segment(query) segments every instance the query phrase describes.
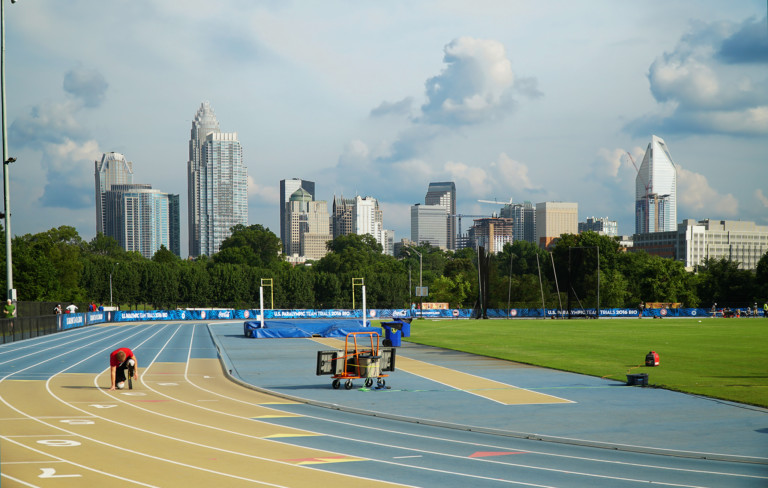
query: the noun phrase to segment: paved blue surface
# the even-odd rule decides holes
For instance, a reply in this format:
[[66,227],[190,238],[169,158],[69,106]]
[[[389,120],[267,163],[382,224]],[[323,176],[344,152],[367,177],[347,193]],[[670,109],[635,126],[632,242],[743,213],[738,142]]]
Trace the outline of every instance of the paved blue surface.
[[460,391],[404,371],[395,371],[387,380],[388,390],[363,389],[362,380],[357,380],[353,390],[331,389],[331,376],[315,376],[317,351],[332,349],[309,339],[253,339],[243,337],[242,323],[232,324],[211,324],[209,328],[223,358],[233,377],[245,383],[283,395],[338,408],[376,412],[384,416],[415,418],[430,422],[530,434],[588,445],[610,444],[631,450],[638,449],[654,452],[715,454],[724,458],[760,458],[759,462],[768,463],[768,410],[760,408],[653,388],[628,387],[620,382],[524,365],[404,342],[396,354],[569,400],[575,403],[535,405],[502,405],[464,391]]

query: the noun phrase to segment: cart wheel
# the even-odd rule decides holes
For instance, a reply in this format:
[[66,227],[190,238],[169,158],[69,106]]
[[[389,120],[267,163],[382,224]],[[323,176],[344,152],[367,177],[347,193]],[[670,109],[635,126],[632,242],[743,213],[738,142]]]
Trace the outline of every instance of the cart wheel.
[[351,380],[347,380],[345,384],[345,389],[349,390],[350,389],[353,387],[353,384]]
[[373,383],[373,379],[371,378],[367,378],[365,381],[365,386],[367,387],[371,387]]
[[339,379],[335,379],[332,383],[333,390],[334,389],[339,389],[340,385],[340,381]]
[[378,379],[377,382],[377,386],[379,387],[383,387],[387,384],[386,383],[384,379]]
[[385,339],[382,341],[382,345],[385,347],[391,347],[392,345],[391,340],[387,339]]

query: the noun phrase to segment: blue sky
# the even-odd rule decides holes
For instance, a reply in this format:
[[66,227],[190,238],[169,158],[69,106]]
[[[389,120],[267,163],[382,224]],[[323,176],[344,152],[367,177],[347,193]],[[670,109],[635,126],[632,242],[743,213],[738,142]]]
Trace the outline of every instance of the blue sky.
[[249,176],[249,223],[263,224],[279,234],[279,179],[296,177],[316,181],[316,199],[331,201],[334,195],[376,197],[384,208],[384,224],[400,238],[409,237],[409,206],[423,201],[429,181],[456,181],[460,214],[491,214],[500,208],[476,200],[578,201],[580,220],[603,215],[619,221],[619,233],[633,233],[634,170],[625,152],[639,160],[654,133],[665,140],[678,167],[678,218],[743,219],[768,225],[768,30],[765,1],[483,1],[314,2],[223,0],[147,1],[22,0],[5,6],[9,154],[19,160],[11,166],[12,233],[37,233],[61,225],[75,226],[86,241],[95,236],[94,163],[103,152],[118,151],[134,162],[135,181],[182,197],[182,254],[186,255],[186,168],[191,121],[202,100],[211,101],[223,131],[239,132]]

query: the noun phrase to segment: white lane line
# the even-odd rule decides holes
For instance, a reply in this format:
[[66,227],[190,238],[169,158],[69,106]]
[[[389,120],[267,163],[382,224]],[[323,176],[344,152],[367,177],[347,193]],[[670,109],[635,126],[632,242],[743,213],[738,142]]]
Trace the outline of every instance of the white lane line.
[[[648,482],[645,480],[637,480],[626,478],[608,476],[590,473],[586,473],[525,465],[498,461],[486,458],[472,458],[476,461],[537,470],[554,472],[582,476],[589,476],[598,478],[613,479],[625,481],[631,481]],[[432,454],[436,456],[440,456],[466,460],[466,456],[453,455],[446,453],[427,451],[422,450],[405,446],[381,444],[381,442],[364,439],[359,439],[336,435],[310,431],[310,430],[303,428],[301,430],[316,434],[343,440],[357,442],[406,450]],[[508,480],[483,477],[469,474],[408,465],[385,460],[370,459],[370,461],[422,470],[439,472],[459,476],[491,480],[514,484],[526,485],[525,483]],[[185,379],[191,384],[195,385],[188,377],[188,372],[190,357],[188,357],[185,373]],[[687,487],[690,488],[699,488],[692,485],[681,485],[658,483],[661,485]],[[429,439],[429,436],[423,436],[416,434],[407,434],[412,437],[425,438]],[[478,444],[462,441],[463,444],[478,446]],[[314,418],[318,420],[325,420],[325,419],[308,416],[303,416],[307,418]],[[375,428],[375,430],[387,431],[385,429]],[[201,387],[196,386],[204,391],[209,391]],[[532,486],[541,486],[539,485],[529,485]]]
[[[53,459],[60,462],[86,470],[118,479],[122,481],[129,482],[150,488],[158,488],[158,487],[126,478],[110,473],[99,470],[95,468],[80,464],[73,461],[67,460],[54,455],[23,444],[5,436],[0,436],[1,438],[18,446],[32,451],[36,453]],[[35,485],[27,485],[31,487]]]
[[[724,476],[739,478],[758,479],[768,479],[768,477],[734,473],[654,465],[611,460],[537,451],[525,449],[527,453],[552,457],[607,464],[658,470]],[[302,417],[326,422],[358,427],[358,428],[402,435],[417,438],[481,447],[496,450],[503,450],[509,448],[488,444],[480,444],[472,442],[440,437],[393,430],[388,428],[381,428],[352,422],[348,420],[341,421],[301,414]],[[477,461],[499,464],[512,464],[485,458],[472,458]],[[349,440],[334,434],[328,434],[321,432],[312,432],[314,434]],[[195,384],[187,378],[189,382],[204,391],[227,398],[215,392],[211,392]],[[259,404],[250,403],[233,398],[233,400],[256,406],[264,406]],[[377,444],[368,440],[352,439],[359,442]],[[284,414],[285,410],[273,409]],[[310,432],[305,428],[300,429]]]

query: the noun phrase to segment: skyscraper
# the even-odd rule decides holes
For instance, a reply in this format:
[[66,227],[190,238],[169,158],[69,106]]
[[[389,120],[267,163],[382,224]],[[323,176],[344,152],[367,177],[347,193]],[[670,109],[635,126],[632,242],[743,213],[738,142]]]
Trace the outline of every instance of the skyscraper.
[[179,227],[179,215],[178,196],[152,189],[150,184],[125,184],[113,185],[105,195],[105,203],[106,223],[105,234],[114,238],[127,251],[135,251],[150,259],[160,247],[164,246],[178,256],[180,252],[178,239]]
[[339,236],[353,234],[361,235],[366,234],[371,235],[382,247],[384,253],[390,252],[392,248],[388,244],[387,231],[392,234],[388,237],[394,240],[394,233],[383,228],[383,212],[380,207],[377,199],[370,196],[363,197],[357,196],[351,199],[346,199],[342,196],[333,198],[332,230],[334,239]]
[[430,182],[425,199],[425,205],[439,205],[446,209],[446,243],[447,249],[455,250],[456,246],[456,188],[454,182]]
[[355,202],[355,199],[345,199],[342,194],[339,198],[334,195],[332,214],[332,231],[334,239],[343,235],[347,235],[355,233],[355,228],[353,215]]
[[200,202],[201,198],[200,189],[200,168],[202,164],[202,147],[208,134],[220,132],[219,124],[209,102],[203,102],[197,112],[192,123],[191,134],[189,145],[188,176],[188,223],[189,245],[189,255],[194,257],[201,255],[200,242]]
[[283,233],[286,225],[286,206],[285,204],[289,202],[292,195],[297,189],[302,188],[311,196],[311,200],[315,200],[315,184],[314,182],[297,178],[288,179],[280,180],[280,236],[282,243],[284,252],[286,252],[287,247],[287,235]]
[[508,203],[500,210],[500,217],[513,219],[514,235],[514,241],[520,241],[535,242],[535,208],[529,200],[521,204]]
[[428,242],[432,246],[447,249],[447,235],[446,231],[447,223],[445,208],[441,205],[426,205],[416,204],[411,207],[411,240],[418,245],[424,242]]
[[189,146],[188,181],[189,256],[212,255],[218,252],[221,244],[230,234],[230,228],[238,224],[247,225],[247,169],[243,162],[242,149],[236,133],[224,133],[220,131],[219,124],[209,103],[203,102],[193,121]]
[[662,139],[654,135],[646,150],[636,178],[636,187],[635,206],[636,220],[635,233],[639,234],[655,232],[672,231],[677,230],[676,207],[676,168],[666,145]]
[[289,202],[285,204],[285,227],[283,231],[285,242],[284,253],[289,256],[298,256],[310,259],[321,259],[327,252],[326,243],[333,239],[330,228],[330,221],[326,201],[314,201],[308,191],[299,187],[289,198]]
[[103,153],[101,161],[95,161],[95,192],[97,233],[106,233],[107,218],[106,213],[106,192],[110,190],[113,185],[133,183],[133,164],[125,159],[125,155],[115,152]]
[[563,234],[578,234],[578,204],[569,202],[542,202],[536,204],[536,214],[535,218],[536,226],[536,242],[540,247],[547,248],[558,238]]

